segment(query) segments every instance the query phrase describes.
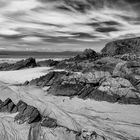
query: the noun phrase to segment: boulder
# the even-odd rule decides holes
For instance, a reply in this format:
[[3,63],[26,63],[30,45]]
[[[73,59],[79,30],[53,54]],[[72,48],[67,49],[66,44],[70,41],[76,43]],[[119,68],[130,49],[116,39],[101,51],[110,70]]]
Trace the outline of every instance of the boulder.
[[57,127],[57,120],[47,117],[44,117],[41,122],[41,126],[48,127],[49,128],[53,128]]

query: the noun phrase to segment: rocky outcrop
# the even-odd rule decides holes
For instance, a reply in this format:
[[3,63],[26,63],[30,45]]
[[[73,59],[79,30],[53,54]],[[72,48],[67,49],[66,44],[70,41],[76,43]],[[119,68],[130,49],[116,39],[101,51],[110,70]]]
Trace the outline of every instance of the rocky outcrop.
[[79,54],[76,56],[70,59],[71,60],[77,61],[88,60],[95,60],[99,58],[100,56],[100,54],[99,54],[93,50],[91,49],[86,49],[80,54]]
[[129,62],[118,63],[115,68],[113,72],[113,76],[122,77],[128,79],[135,88],[140,92],[140,81],[139,83],[140,79],[140,65],[139,61],[127,61]]
[[18,113],[15,117],[15,121],[20,124],[22,124],[26,122],[30,124],[36,122],[41,122],[41,125],[44,126],[49,127],[53,127],[55,123],[56,126],[56,120],[52,119],[48,117],[42,117],[38,110],[35,107],[28,105],[24,102],[20,100],[17,104],[16,106],[13,101],[9,98],[7,98],[4,102],[0,100],[0,112],[1,112],[17,113],[18,111]]
[[32,58],[27,58],[29,59],[19,61],[13,64],[4,63],[0,64],[0,70],[2,71],[17,70],[23,69],[26,68],[32,68],[37,66],[35,59],[31,57]]
[[0,99],[0,112],[5,112],[16,113],[17,112],[17,108],[15,104],[14,104],[10,98],[7,98],[3,103]]
[[35,85],[43,87],[45,86],[49,86],[48,91],[47,89],[48,94],[51,94],[57,96],[66,96],[71,97],[78,96],[79,98],[86,99],[88,98],[93,99],[100,101],[117,102],[128,104],[140,104],[140,96],[139,92],[135,86],[128,80],[123,77],[112,77],[112,76],[109,72],[101,71],[97,71],[95,70],[90,72],[84,73],[78,72],[80,73],[64,72],[51,72],[44,76],[33,80],[29,82],[29,85]]
[[58,72],[53,71],[49,73],[44,76],[42,76],[39,78],[34,79],[30,81],[27,81],[23,84],[26,85],[33,85],[42,87],[46,86],[50,86],[59,79],[60,79],[60,77],[68,73],[64,71]]
[[102,52],[103,55],[112,56],[125,54],[130,53],[135,54],[139,54],[140,52],[140,37],[136,37],[138,38],[134,38],[126,39],[118,40],[107,43],[105,47],[103,48],[101,52]]
[[55,66],[60,62],[58,61],[54,61],[56,60],[48,59],[50,60],[46,60],[37,62],[37,65],[42,67],[46,66],[50,67]]
[[76,140],[106,140],[106,138],[105,137],[98,134],[94,131],[90,131],[82,130],[81,133],[77,134],[76,136]]
[[[58,124],[56,119],[51,118],[47,116],[41,116],[41,115],[37,109],[37,108],[34,107],[26,104],[26,103],[21,100],[15,105],[11,99],[9,98],[8,97],[5,101],[1,101],[0,99],[0,112],[13,113],[17,113],[17,114],[14,119],[15,122],[19,124],[27,123],[30,124],[29,134],[28,135],[28,139],[30,139],[34,140],[37,138],[42,138],[39,136],[43,133],[40,132],[46,129],[43,128],[46,127],[48,128],[48,130],[53,128],[53,130],[58,129],[55,131],[59,130],[60,132],[62,128],[63,129],[65,133],[65,131],[73,134],[73,139],[78,140],[88,140],[86,139],[95,140],[104,140],[105,138],[104,136],[100,135],[94,131],[84,130],[84,129],[76,131],[77,130],[72,130],[64,126],[62,126]],[[7,136],[6,132],[8,132],[10,131],[7,131],[7,127],[4,127],[4,123],[2,126],[3,126],[5,130],[3,136],[4,134]],[[13,123],[9,121],[10,120],[7,120],[11,123]],[[11,136],[14,137],[14,136],[15,135]],[[20,128],[19,126],[18,128]],[[47,130],[46,132],[48,132]],[[8,123],[7,124],[8,126]]]
[[90,64],[89,65],[88,67],[90,68],[93,64],[94,61],[102,57],[101,56],[101,55],[93,50],[91,49],[87,49],[85,50],[81,53],[76,56],[69,59],[63,60],[58,63],[55,67],[57,69],[65,69],[70,71],[74,71],[77,72],[82,71],[86,69],[87,69],[87,68],[86,64]]
[[21,101],[18,102],[17,105],[14,104],[12,100],[8,98],[9,99],[6,99],[3,103],[1,100],[0,108],[0,112],[5,112],[14,113],[18,112],[18,113],[15,117],[15,121],[16,121],[21,124],[25,122],[28,122],[29,124],[34,122],[39,121],[41,120],[41,116],[38,110],[34,107],[26,104],[25,102]]

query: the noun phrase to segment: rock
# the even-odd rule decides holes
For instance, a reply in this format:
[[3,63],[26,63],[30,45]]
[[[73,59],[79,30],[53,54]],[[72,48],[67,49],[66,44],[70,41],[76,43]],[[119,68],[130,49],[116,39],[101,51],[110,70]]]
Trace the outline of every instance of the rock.
[[29,124],[35,122],[37,122],[41,120],[41,116],[39,112],[35,107],[28,105],[22,101],[19,101],[17,105],[18,110],[19,114],[16,115],[15,120],[16,121],[21,124],[25,122],[28,122]]
[[[104,79],[106,77],[110,77],[110,74],[108,72],[96,71],[92,71],[94,72],[86,73],[72,73],[67,75],[63,75],[63,76],[58,78],[52,85],[48,90],[48,93],[51,94],[59,96],[72,96],[81,95],[81,97],[83,97],[87,96],[88,93],[94,88],[98,86],[100,80]],[[85,93],[86,95],[84,95]]]
[[126,79],[130,81],[133,86],[140,92],[140,82],[139,84],[140,78],[140,62],[138,61],[127,61],[129,62],[118,63],[115,68],[113,72],[113,76],[121,77]]
[[3,102],[3,106],[5,106],[12,102],[13,101],[9,98],[8,98]]
[[140,39],[138,36],[137,38],[133,38],[118,40],[107,43],[105,47],[101,50],[102,54],[106,56],[106,55],[108,56],[112,56],[126,54],[130,53],[133,54],[139,54],[140,52]]
[[[124,99],[125,97],[125,99],[130,101],[130,103],[134,104],[132,103],[135,101],[131,102],[130,98],[132,99],[132,98],[136,100],[139,99],[140,99],[140,95],[136,88],[134,87],[133,86],[127,79],[119,78],[119,77],[117,78],[109,78],[104,81],[98,89],[99,90],[106,93],[107,94],[111,96],[115,96],[117,97],[117,101],[120,100]],[[137,103],[140,104],[140,102]]]
[[14,113],[19,112],[15,117],[14,119],[16,119],[14,120],[20,124],[23,124],[24,122],[28,122],[29,124],[34,122],[38,122],[41,121],[41,117],[42,118],[38,110],[36,110],[38,109],[34,107],[26,104],[26,103],[21,100],[17,103],[17,105],[14,104],[10,98],[7,98],[3,103],[0,99],[0,110],[1,112],[5,112]]
[[100,56],[98,53],[91,49],[86,49],[80,54],[79,54],[73,58],[69,60],[77,61],[86,60],[92,59],[90,60],[95,60],[99,58]]
[[3,112],[8,112],[8,104],[9,104],[13,101],[9,98],[7,98],[2,104],[1,102],[1,106],[0,111]]
[[24,81],[26,82],[22,85],[27,86],[29,83],[29,81]]
[[114,69],[118,63],[123,62],[121,59],[112,57],[102,57],[102,58],[97,60],[97,62],[96,60],[93,68],[97,71],[104,71],[108,72],[112,74],[114,70]]
[[12,102],[8,104],[8,112],[15,112],[13,110],[15,106],[16,105]]
[[26,68],[32,68],[37,66],[35,59],[31,57],[32,58],[27,58],[29,59],[19,61],[13,64],[4,63],[0,64],[0,70],[2,71],[17,70],[23,69]]
[[25,112],[23,111],[27,108],[27,104],[24,102],[20,100],[17,104],[16,107],[17,105],[18,112],[23,113]]
[[12,110],[11,113],[15,113],[18,112],[17,106],[15,105]]
[[56,60],[48,59],[50,60],[46,60],[37,62],[37,65],[42,67],[46,66],[50,67],[55,66],[60,62],[58,61],[54,61]]
[[92,131],[82,130],[82,132],[76,136],[76,140],[106,140],[106,138],[105,137],[98,134],[94,131]]
[[35,122],[37,122],[41,120],[41,116],[39,112],[35,107],[34,109],[30,116],[29,117],[29,121],[28,122],[29,124]]
[[16,106],[12,101],[10,98],[7,98],[3,103],[1,100],[1,105],[0,110],[1,112],[5,112],[16,113],[17,112],[16,107]]
[[122,60],[127,61],[138,61],[139,60],[139,56],[135,54],[123,54],[121,57]]
[[62,76],[66,74],[68,72],[60,71],[62,72],[57,72],[53,71],[55,72],[50,72],[47,74],[43,76],[42,76],[39,78],[34,79],[29,82],[29,85],[33,85],[42,87],[46,86],[50,86],[51,85],[56,81]]
[[41,122],[41,126],[48,127],[49,128],[53,128],[57,127],[57,120],[47,117],[44,117]]

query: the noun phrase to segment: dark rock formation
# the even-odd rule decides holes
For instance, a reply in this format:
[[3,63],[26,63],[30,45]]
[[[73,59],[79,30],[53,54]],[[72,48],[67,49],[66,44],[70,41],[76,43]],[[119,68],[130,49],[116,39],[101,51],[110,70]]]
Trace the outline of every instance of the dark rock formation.
[[112,56],[117,55],[128,54],[126,53],[139,54],[140,52],[140,38],[139,37],[135,38],[125,39],[113,41],[106,44],[106,46],[101,50],[103,51],[101,51],[103,55]]
[[60,62],[58,61],[54,61],[56,60],[48,59],[50,60],[46,60],[37,62],[37,65],[42,67],[46,66],[50,67],[55,66]]
[[47,92],[50,94],[57,96],[67,96],[72,97],[77,96],[80,98],[85,99],[89,98],[94,99],[100,101],[116,102],[123,103],[136,104],[140,104],[140,95],[138,90],[128,79],[117,77],[112,77],[112,76],[109,72],[101,71],[93,71],[91,72],[84,73],[56,72],[51,72],[44,76],[33,80],[34,81],[29,82],[29,84],[43,87],[46,86],[50,86]]
[[41,120],[41,116],[39,112],[35,107],[28,105],[24,102],[23,101],[19,101],[17,104],[17,106],[19,114],[15,117],[15,121],[18,121],[20,123],[28,122],[29,124],[35,122],[37,122]]
[[19,61],[13,64],[4,63],[0,64],[0,70],[2,71],[17,70],[23,69],[26,68],[32,68],[37,66],[35,59],[31,57],[32,58],[27,58],[29,59]]
[[91,49],[87,49],[85,50],[80,54],[79,54],[73,58],[69,59],[71,60],[76,61],[91,60],[95,60],[99,58],[100,56],[98,53]]
[[57,127],[57,120],[47,117],[44,117],[41,122],[41,126],[48,127],[49,128],[53,128]]
[[17,105],[18,112],[19,112],[23,113],[26,108],[27,108],[27,104],[24,102],[20,100],[17,104],[16,107]]
[[3,103],[0,99],[0,112],[5,112],[14,113],[19,112],[15,117],[15,121],[19,122],[21,124],[25,122],[28,122],[29,124],[35,122],[37,122],[41,120],[41,116],[39,112],[35,107],[28,105],[24,102],[20,100],[17,104],[16,106],[10,98],[7,98]]
[[29,82],[30,81],[27,81],[23,84],[26,85],[34,85],[42,87],[46,86],[50,86],[51,85],[55,82],[56,82],[56,80],[60,78],[62,76],[66,74],[68,72],[61,71],[63,72],[57,72],[53,71],[49,73],[44,76],[42,76],[39,78],[34,79]]
[[69,59],[63,60],[58,63],[55,67],[57,69],[64,69],[69,71],[73,71],[77,72],[82,71],[86,69],[87,69],[87,65],[85,64],[89,64],[89,68],[92,66],[94,61],[102,57],[101,56],[101,55],[93,50],[91,49],[85,49],[87,50],[83,50],[85,51],[77,55],[76,56]]
[[79,133],[77,133],[76,138],[76,140],[106,140],[106,138],[105,137],[98,134],[94,131],[89,131],[83,130]]

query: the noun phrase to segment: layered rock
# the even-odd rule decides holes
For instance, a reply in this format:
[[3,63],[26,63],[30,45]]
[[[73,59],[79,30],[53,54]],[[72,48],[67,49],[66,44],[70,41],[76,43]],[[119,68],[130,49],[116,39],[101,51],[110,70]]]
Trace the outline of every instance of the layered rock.
[[91,65],[92,66],[94,61],[102,57],[101,56],[101,55],[93,50],[91,49],[87,49],[85,50],[81,53],[76,56],[69,59],[64,60],[59,62],[55,67],[55,68],[60,69],[65,69],[71,71],[76,71],[74,72],[82,71],[86,69],[87,69],[86,63],[90,69]]
[[89,59],[94,60],[98,59],[100,55],[98,53],[91,49],[86,49],[80,54],[79,54],[73,58],[69,60],[81,61],[82,60],[91,60]]
[[31,57],[32,58],[27,58],[29,59],[19,61],[13,64],[4,63],[0,64],[0,70],[2,71],[17,70],[23,69],[26,68],[32,68],[37,66],[35,59]]
[[14,119],[17,123],[22,124],[26,122],[27,123],[31,124],[36,122],[40,122],[41,125],[46,127],[53,128],[51,127],[56,127],[57,125],[57,121],[54,119],[50,118],[46,116],[41,116],[41,115],[37,109],[37,108],[34,107],[26,104],[26,103],[21,100],[15,105],[13,101],[9,98],[7,98],[4,102],[0,100],[0,112],[14,113],[18,113],[15,117]]
[[113,41],[106,44],[106,46],[101,50],[103,51],[101,51],[103,55],[112,56],[125,54],[130,53],[135,54],[139,54],[140,52],[140,38],[139,37],[135,38],[125,39]]
[[34,79],[29,82],[30,81],[27,81],[23,84],[26,85],[33,85],[42,87],[46,86],[50,86],[51,85],[62,76],[68,73],[64,71],[60,72],[57,72],[53,71],[49,73],[43,76],[42,76],[39,78]]
[[[15,117],[14,121],[20,124],[26,123],[30,124],[29,132],[28,135],[28,139],[30,139],[34,140],[39,138],[40,139],[43,134],[43,138],[44,136],[44,134],[48,131],[44,131],[45,129],[43,128],[47,127],[49,131],[50,131],[52,127],[54,132],[56,128],[56,130],[61,134],[61,130],[63,130],[63,133],[67,132],[72,133],[73,139],[76,140],[85,140],[89,139],[98,140],[103,140],[106,138],[103,136],[98,134],[94,131],[84,130],[85,129],[77,131],[73,130],[72,130],[64,126],[58,125],[57,120],[49,117],[47,116],[41,116],[41,115],[37,109],[37,108],[34,107],[26,104],[26,103],[21,100],[15,105],[11,99],[9,98],[7,98],[4,102],[0,100],[0,112],[14,113],[18,113]],[[9,132],[11,131],[7,130],[7,127],[9,122],[11,123],[15,123],[10,121],[9,119],[8,121],[5,128],[5,124],[4,122],[2,126],[4,130],[4,134],[3,132],[2,135],[8,136],[9,133],[7,135],[6,132]],[[9,138],[14,138],[15,135],[13,135]],[[3,121],[6,122],[7,120]],[[70,137],[68,136],[67,136],[68,138]],[[19,125],[18,128],[20,127]],[[27,129],[28,131],[28,128]]]
[[50,60],[46,60],[37,62],[37,65],[42,67],[46,66],[50,67],[55,66],[60,62],[58,61],[54,61],[56,60],[48,59]]
[[128,104],[140,104],[140,96],[139,92],[135,86],[128,80],[124,78],[118,77],[112,77],[112,76],[109,72],[101,71],[97,71],[96,70],[89,72],[85,73],[81,73],[63,72],[51,72],[48,74],[44,76],[37,79],[32,80],[29,84],[30,85],[35,85],[43,87],[45,86],[49,86],[48,91],[47,89],[48,94],[51,94],[57,96],[67,96],[72,97],[77,96],[80,98],[84,99],[88,98],[93,99],[100,101],[117,102]]

